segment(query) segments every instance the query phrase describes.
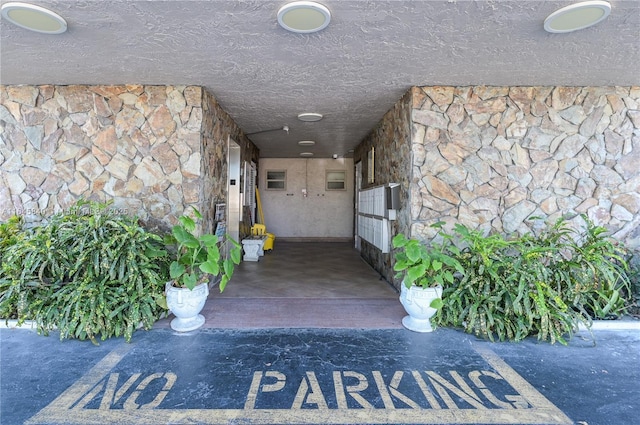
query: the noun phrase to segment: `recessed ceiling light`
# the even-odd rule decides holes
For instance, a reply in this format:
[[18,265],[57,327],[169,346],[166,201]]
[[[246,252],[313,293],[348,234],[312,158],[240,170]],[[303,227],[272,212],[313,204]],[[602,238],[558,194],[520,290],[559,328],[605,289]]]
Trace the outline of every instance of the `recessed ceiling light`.
[[300,156],[303,157],[310,157],[314,155],[313,153],[309,152],[304,152],[300,153]]
[[279,10],[277,14],[278,23],[284,28],[289,31],[297,33],[311,33],[319,31],[328,26],[331,18],[331,14],[328,8],[318,3],[311,1],[295,1],[282,6]]
[[301,121],[308,122],[313,122],[320,121],[323,117],[323,115],[318,113],[306,112],[308,113],[300,113],[297,118]]
[[302,140],[304,141],[299,141],[298,144],[302,146],[311,146],[315,145],[315,141],[307,140]]
[[20,27],[33,31],[46,34],[57,34],[64,33],[67,29],[67,23],[61,16],[45,8],[38,6],[20,2],[11,2],[1,5],[1,15],[10,22]]
[[549,32],[554,33],[566,33],[586,28],[600,22],[609,16],[611,9],[610,3],[603,1],[585,1],[564,7],[549,15],[544,22],[544,29]]

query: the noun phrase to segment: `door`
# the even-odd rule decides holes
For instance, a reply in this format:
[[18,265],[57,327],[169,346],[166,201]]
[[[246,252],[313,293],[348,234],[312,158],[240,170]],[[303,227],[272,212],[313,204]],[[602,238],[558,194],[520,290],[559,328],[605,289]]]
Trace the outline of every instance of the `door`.
[[239,241],[239,236],[240,223],[242,220],[242,203],[240,186],[241,164],[241,151],[240,146],[229,137],[228,144],[228,206],[227,211],[228,217],[227,228],[227,232],[234,240]]

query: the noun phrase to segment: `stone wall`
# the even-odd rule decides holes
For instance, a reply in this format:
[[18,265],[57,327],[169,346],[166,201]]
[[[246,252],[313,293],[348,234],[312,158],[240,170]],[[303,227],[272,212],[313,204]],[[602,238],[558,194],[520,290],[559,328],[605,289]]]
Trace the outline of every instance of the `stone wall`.
[[[227,177],[228,139],[230,138],[241,146],[241,161],[253,162],[257,165],[259,161],[259,150],[244,134],[229,115],[225,112],[214,97],[205,90],[202,103],[203,109],[202,138],[203,153],[203,173],[202,198],[204,203],[203,210],[206,226],[205,231],[212,233],[215,229],[214,213],[216,203],[225,203],[227,198]],[[240,227],[241,238],[248,235],[250,231],[245,225]],[[244,182],[240,181],[240,187],[244,187]]]
[[[392,128],[406,128],[406,117],[393,111],[405,108],[408,102],[405,96],[385,117],[379,126],[356,150],[356,157],[364,160],[371,144],[384,153],[384,162],[398,165],[399,170],[392,170],[376,164],[381,183],[394,180],[400,170],[409,179],[408,194],[403,196],[401,217],[409,213],[408,226],[400,219],[396,230],[424,240],[431,240],[435,233],[430,225],[442,219],[450,229],[456,222],[488,232],[523,233],[536,230],[536,221],[527,221],[533,215],[552,221],[561,216],[569,217],[571,226],[582,226],[581,214],[585,214],[597,224],[605,226],[615,238],[634,250],[640,250],[640,87],[492,87],[476,86],[472,87],[413,87],[410,92],[411,154],[396,146],[400,139],[392,135]],[[390,256],[368,252],[373,249],[367,246],[362,253],[384,276],[392,275]],[[412,166],[403,166],[408,157],[412,158]]]
[[486,231],[523,234],[535,230],[536,224],[526,218],[537,216],[553,221],[561,216],[574,217],[571,221],[577,228],[583,224],[579,214],[585,214],[597,224],[605,226],[613,236],[632,248],[640,248],[640,107],[640,88],[618,87],[425,87],[413,89],[413,155],[411,212],[413,236],[428,238],[434,233],[428,226],[435,221],[459,222]]
[[[138,215],[144,220],[164,228],[176,223],[176,218],[193,206],[206,212],[211,193],[224,199],[224,189],[218,181],[216,189],[205,184],[226,169],[226,134],[240,135],[240,131],[216,103],[212,96],[195,86],[62,86],[45,85],[41,86],[0,86],[0,221],[14,214],[24,215],[27,220],[36,221],[55,212],[66,209],[80,198],[102,201],[113,200],[114,206],[130,214]],[[257,157],[255,146],[251,154]]]
[[[411,120],[412,96],[411,92],[407,92],[384,116],[378,124],[356,148],[354,154],[354,163],[361,162],[362,166],[362,178],[361,187],[364,188],[392,183],[400,183],[400,204],[405,205],[409,204],[411,157]],[[395,273],[392,269],[390,254],[384,254],[374,246],[366,241],[361,240],[361,255],[368,262],[391,283]],[[410,209],[404,208],[398,212],[397,220],[392,222],[392,234],[402,233],[409,234],[411,224]],[[367,182],[368,170],[367,155],[372,147],[375,148],[374,164],[375,163],[374,183]]]

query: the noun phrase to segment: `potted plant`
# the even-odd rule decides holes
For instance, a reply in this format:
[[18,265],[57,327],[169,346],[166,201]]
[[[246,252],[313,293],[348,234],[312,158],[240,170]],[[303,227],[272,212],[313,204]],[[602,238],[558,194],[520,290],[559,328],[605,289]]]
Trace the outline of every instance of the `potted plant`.
[[[399,272],[396,277],[402,277],[400,301],[408,314],[402,321],[403,326],[410,330],[418,332],[432,332],[430,319],[442,305],[442,288],[448,283],[453,283],[455,273],[464,273],[464,269],[455,257],[460,252],[447,235],[442,235],[442,242],[428,246],[417,240],[408,238],[401,233],[392,238],[393,247],[396,248],[394,270]],[[431,226],[440,228],[444,222],[439,222]]]
[[[205,319],[200,313],[207,299],[211,279],[220,276],[219,291],[223,292],[233,273],[235,265],[239,264],[241,259],[241,247],[239,243],[227,235],[221,238],[215,235],[207,234],[195,236],[196,224],[194,218],[184,215],[179,218],[179,223],[175,225],[165,242],[175,247],[175,259],[170,266],[170,276],[172,280],[166,283],[165,291],[168,309],[176,316],[171,322],[172,329],[181,332],[191,331],[203,326]],[[193,208],[196,219],[202,220],[202,216],[197,209]],[[228,259],[223,251],[230,245]]]

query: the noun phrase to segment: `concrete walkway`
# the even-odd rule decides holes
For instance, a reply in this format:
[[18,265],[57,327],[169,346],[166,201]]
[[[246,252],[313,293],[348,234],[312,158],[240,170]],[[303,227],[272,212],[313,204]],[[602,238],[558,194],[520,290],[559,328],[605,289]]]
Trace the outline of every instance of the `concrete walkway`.
[[587,331],[578,333],[568,347],[529,340],[521,343],[490,343],[452,329],[439,329],[430,334],[418,334],[401,329],[368,330],[346,329],[312,329],[202,330],[180,336],[167,329],[136,332],[130,344],[114,338],[98,345],[74,340],[60,342],[55,334],[46,338],[26,329],[0,329],[0,423],[4,425],[31,424],[364,424],[537,424],[630,425],[640,423],[640,331],[595,331],[596,345]]

